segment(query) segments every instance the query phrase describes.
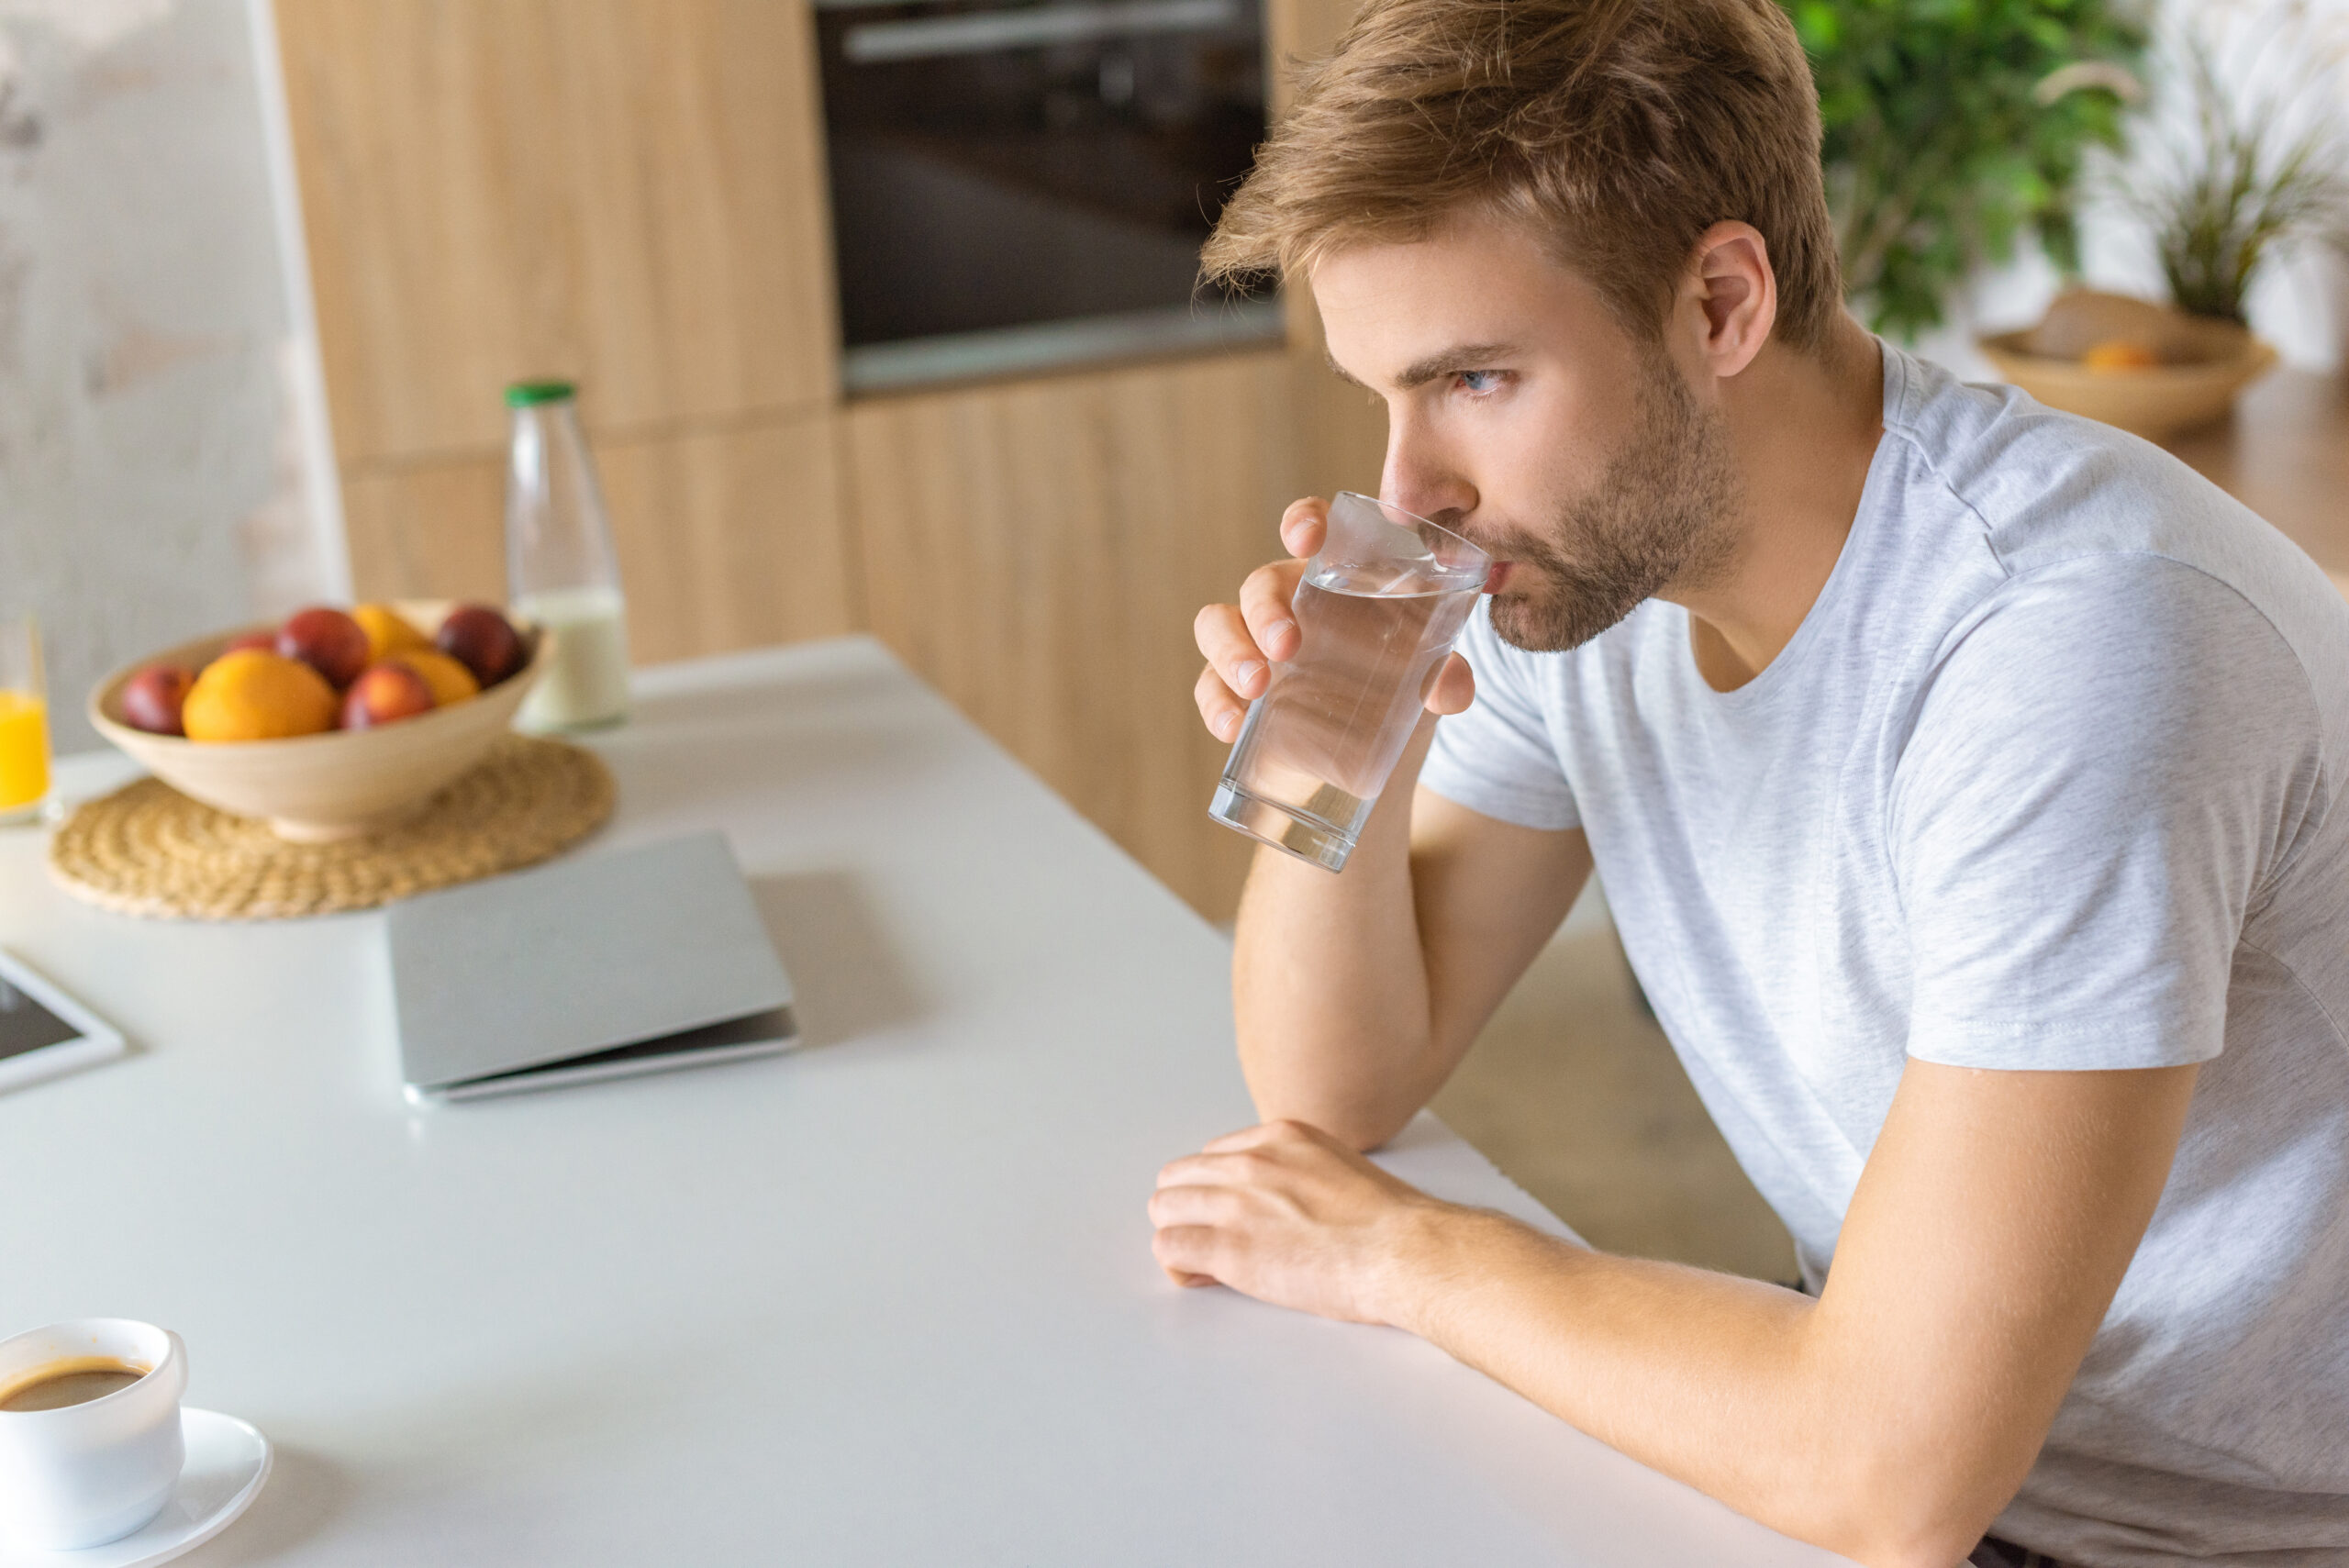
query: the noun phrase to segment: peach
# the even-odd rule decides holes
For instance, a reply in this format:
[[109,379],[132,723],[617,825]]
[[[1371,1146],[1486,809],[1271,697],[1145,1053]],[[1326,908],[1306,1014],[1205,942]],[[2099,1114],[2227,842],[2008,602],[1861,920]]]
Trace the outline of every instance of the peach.
[[338,689],[350,685],[366,666],[370,657],[370,643],[366,631],[345,611],[327,606],[312,606],[295,613],[279,629],[275,651],[282,655],[306,663]]
[[134,728],[159,735],[184,735],[183,710],[185,698],[195,679],[195,673],[180,665],[156,664],[139,671],[125,685],[120,697],[125,720]]
[[436,639],[439,649],[463,663],[484,688],[494,685],[514,673],[524,662],[526,649],[512,625],[497,610],[480,605],[463,605],[451,611],[440,627]]
[[410,668],[422,677],[439,706],[450,706],[477,695],[481,687],[468,668],[455,659],[432,648],[405,650],[385,661]]
[[342,727],[347,729],[367,728],[407,718],[429,710],[436,706],[433,691],[420,673],[406,665],[395,661],[372,664],[352,682],[344,697],[341,713]]

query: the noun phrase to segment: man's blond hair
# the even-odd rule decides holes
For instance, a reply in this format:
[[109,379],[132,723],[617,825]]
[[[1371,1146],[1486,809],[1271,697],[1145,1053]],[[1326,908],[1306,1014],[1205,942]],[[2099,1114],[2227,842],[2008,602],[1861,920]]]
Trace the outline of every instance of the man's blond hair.
[[1201,258],[1208,280],[1226,283],[1270,272],[1300,276],[1331,250],[1357,242],[1420,239],[1452,213],[1478,207],[1522,226],[1596,288],[1630,328],[1656,333],[1701,235],[1717,221],[1743,220],[1763,234],[1778,289],[1775,336],[1803,350],[1820,347],[1840,307],[1839,267],[1819,161],[1820,125],[1812,78],[1792,25],[1774,0],[1368,0],[1331,55],[1301,72],[1295,106],[1258,152],[1254,170],[1226,206]]

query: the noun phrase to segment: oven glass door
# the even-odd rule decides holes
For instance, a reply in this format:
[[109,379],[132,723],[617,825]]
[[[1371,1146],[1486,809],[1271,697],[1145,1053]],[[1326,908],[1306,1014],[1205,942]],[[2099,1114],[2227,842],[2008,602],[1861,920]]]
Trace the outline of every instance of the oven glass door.
[[1197,250],[1264,132],[1261,0],[1034,0],[1022,6],[946,0],[817,0],[846,375],[851,392],[1278,338],[1281,312],[1269,289],[1224,296],[1197,288]]

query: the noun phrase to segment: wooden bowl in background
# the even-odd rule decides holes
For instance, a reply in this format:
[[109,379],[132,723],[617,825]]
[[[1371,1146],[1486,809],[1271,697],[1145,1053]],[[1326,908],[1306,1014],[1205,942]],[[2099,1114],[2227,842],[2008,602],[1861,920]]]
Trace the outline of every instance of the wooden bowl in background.
[[[271,623],[224,631],[159,651],[106,677],[88,698],[87,715],[102,735],[183,794],[237,816],[263,818],[281,838],[298,842],[331,841],[392,827],[416,813],[433,794],[470,769],[511,726],[515,713],[542,668],[547,639],[543,632],[517,619],[528,653],[522,669],[472,699],[380,727],[264,740],[202,742],[136,729],[124,719],[121,692],[133,674],[153,663],[180,663],[198,670],[239,634],[266,628]],[[397,606],[420,626],[436,627],[449,605]]]
[[[1979,346],[2005,379],[2052,407],[2094,418],[2160,442],[2225,416],[2242,388],[2277,362],[2276,350],[2236,324],[2185,316],[2167,306],[2082,289],[2058,297],[2039,327],[1980,338]],[[2095,343],[2118,339],[2142,344],[2164,362],[2141,368],[2094,370],[2077,357]]]

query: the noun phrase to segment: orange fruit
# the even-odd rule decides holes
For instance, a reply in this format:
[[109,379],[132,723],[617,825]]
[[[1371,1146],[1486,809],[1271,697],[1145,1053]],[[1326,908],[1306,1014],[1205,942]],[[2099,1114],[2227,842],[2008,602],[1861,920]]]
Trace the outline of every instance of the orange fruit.
[[443,707],[477,695],[481,687],[470,670],[456,659],[429,647],[403,650],[388,662],[406,664],[421,676],[431,690],[436,706]]
[[377,603],[357,605],[350,613],[367,635],[370,662],[381,661],[390,653],[433,647],[431,639],[388,605]]
[[326,680],[307,664],[260,649],[242,649],[224,654],[203,669],[187,693],[183,707],[184,731],[192,741],[235,741],[283,738],[320,732],[333,728],[338,707],[337,695]]
[[2157,352],[2145,343],[2125,339],[2111,339],[2096,343],[2083,353],[2081,361],[2086,369],[2098,373],[2126,373],[2158,367],[2162,361]]

